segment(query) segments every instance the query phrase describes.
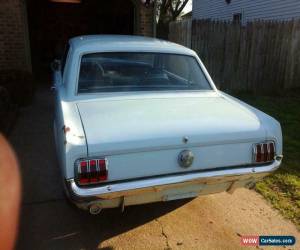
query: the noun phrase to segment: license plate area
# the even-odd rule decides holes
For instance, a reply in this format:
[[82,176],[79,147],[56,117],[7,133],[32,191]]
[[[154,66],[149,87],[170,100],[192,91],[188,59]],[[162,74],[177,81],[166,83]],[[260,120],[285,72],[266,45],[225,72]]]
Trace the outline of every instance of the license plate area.
[[188,193],[172,194],[164,195],[163,197],[163,201],[169,201],[181,199],[192,198],[196,197],[200,194],[196,192],[188,192]]

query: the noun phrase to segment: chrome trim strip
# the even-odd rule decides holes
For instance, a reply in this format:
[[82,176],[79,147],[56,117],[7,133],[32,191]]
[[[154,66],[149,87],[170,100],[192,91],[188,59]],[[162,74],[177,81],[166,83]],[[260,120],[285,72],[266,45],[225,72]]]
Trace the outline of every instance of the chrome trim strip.
[[105,195],[109,195],[120,192],[129,191],[154,187],[174,184],[178,184],[195,181],[208,178],[223,177],[241,177],[245,175],[252,175],[267,174],[274,171],[280,167],[281,161],[275,160],[272,164],[265,166],[254,165],[254,166],[247,168],[233,169],[214,171],[208,172],[192,173],[173,176],[159,177],[133,181],[125,182],[121,183],[109,184],[99,187],[91,187],[89,188],[79,187],[76,183],[74,179],[67,180],[66,184],[71,197],[77,199],[81,199],[98,196]]

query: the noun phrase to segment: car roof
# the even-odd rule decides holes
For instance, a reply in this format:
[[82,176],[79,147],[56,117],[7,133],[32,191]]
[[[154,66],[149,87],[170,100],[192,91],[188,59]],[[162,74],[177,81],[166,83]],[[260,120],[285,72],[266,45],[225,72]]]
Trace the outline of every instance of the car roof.
[[191,55],[195,55],[194,51],[188,48],[178,44],[167,41],[149,37],[139,36],[117,35],[89,35],[85,36],[81,36],[72,38],[69,42],[72,49],[77,50],[82,53],[95,52],[108,52],[106,51],[115,52],[121,51],[125,52],[127,51],[130,52],[149,52],[170,53]]

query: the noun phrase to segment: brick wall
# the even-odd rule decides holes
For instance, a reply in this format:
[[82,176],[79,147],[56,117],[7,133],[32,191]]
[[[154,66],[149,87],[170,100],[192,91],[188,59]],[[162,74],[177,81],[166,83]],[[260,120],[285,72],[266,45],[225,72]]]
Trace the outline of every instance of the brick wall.
[[139,25],[138,23],[139,31],[139,35],[150,36],[154,36],[153,18],[154,16],[154,7],[152,6],[147,8],[141,4],[140,8],[139,9]]
[[27,31],[25,19],[25,14],[24,10],[25,8],[23,0],[0,0],[0,71],[5,70],[15,69],[20,70],[30,71],[30,65],[28,52],[27,45]]

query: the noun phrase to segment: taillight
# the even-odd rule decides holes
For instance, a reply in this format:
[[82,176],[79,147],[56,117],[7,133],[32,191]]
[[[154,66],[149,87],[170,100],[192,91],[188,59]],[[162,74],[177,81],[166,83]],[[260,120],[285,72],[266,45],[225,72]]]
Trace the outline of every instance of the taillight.
[[106,159],[101,158],[103,159],[87,159],[79,160],[76,162],[77,180],[80,185],[83,185],[96,184],[107,180],[108,174],[107,163]]
[[253,147],[253,161],[256,163],[264,163],[273,161],[275,156],[275,143],[272,141],[267,141],[262,143],[256,144]]

